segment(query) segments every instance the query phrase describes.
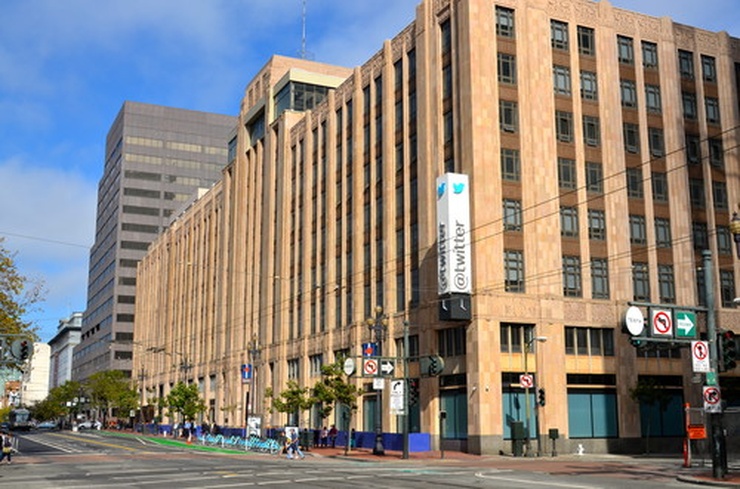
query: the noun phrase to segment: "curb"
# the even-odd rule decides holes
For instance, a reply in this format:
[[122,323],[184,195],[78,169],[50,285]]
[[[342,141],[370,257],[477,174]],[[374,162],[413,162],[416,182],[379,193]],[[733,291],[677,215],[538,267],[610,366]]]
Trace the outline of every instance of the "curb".
[[678,476],[677,479],[678,481],[688,483],[699,485],[710,486],[715,487],[736,488],[740,488],[740,483],[735,482],[710,479],[699,478],[694,476]]

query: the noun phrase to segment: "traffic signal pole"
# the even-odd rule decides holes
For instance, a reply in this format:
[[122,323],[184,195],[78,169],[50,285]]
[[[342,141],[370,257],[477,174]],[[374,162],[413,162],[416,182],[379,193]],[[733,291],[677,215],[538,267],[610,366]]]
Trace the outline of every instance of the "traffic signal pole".
[[[711,251],[703,250],[703,267],[707,312],[707,334],[709,345],[710,370],[718,374],[719,370],[716,319],[714,285],[712,274],[712,262]],[[714,479],[723,479],[727,472],[727,464],[726,443],[723,425],[723,412],[709,413],[711,436],[712,471]],[[719,375],[716,375],[716,387],[721,392],[720,388]]]

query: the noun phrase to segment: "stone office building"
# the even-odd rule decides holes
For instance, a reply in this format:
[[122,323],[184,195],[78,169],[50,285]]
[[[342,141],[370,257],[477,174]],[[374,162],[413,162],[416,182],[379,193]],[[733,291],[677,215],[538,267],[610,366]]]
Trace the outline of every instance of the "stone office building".
[[[622,326],[628,305],[637,303],[649,321],[655,311],[642,303],[691,309],[706,305],[705,278],[710,278],[718,327],[733,328],[739,318],[734,308],[737,268],[730,231],[731,209],[738,200],[738,150],[740,39],[614,8],[608,1],[572,0],[425,0],[418,5],[415,20],[364,64],[352,70],[274,56],[248,85],[223,179],[159,238],[139,265],[135,331],[141,345],[134,363],[142,372],[142,403],[166,393],[178,379],[198,383],[209,406],[208,416],[222,424],[243,425],[246,415],[259,415],[264,426],[296,422],[312,427],[342,422],[341,412],[321,421],[316,409],[296,419],[268,411],[265,390],[281,391],[289,379],[310,387],[320,378],[320,367],[344,356],[361,356],[361,346],[383,332],[382,355],[402,355],[403,328],[409,326],[411,359],[439,354],[446,363],[440,376],[426,377],[413,360],[407,375],[418,380],[419,400],[410,410],[411,430],[432,433],[433,443],[478,454],[509,451],[514,427],[527,426],[532,437],[558,429],[560,450],[643,450],[636,440],[648,431],[672,450],[683,433],[683,402],[701,406],[701,386],[695,382],[687,348],[635,349]],[[440,176],[468,178],[470,288],[457,291],[440,288],[437,203]],[[402,426],[368,376],[354,380],[365,389],[353,427],[362,432],[375,430],[375,402],[382,401],[383,431],[400,432]],[[638,402],[631,393],[640,380],[662,386],[667,409]],[[722,374],[723,393],[737,402],[737,376]],[[241,381],[241,365],[254,365],[251,383]],[[701,263],[704,249],[713,253],[710,274]],[[707,313],[697,310],[698,331],[705,331]],[[440,413],[446,414],[440,436]]]

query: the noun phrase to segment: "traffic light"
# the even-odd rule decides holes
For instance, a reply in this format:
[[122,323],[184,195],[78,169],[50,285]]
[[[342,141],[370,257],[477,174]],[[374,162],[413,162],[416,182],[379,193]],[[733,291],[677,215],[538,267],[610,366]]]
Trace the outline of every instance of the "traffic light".
[[30,355],[30,344],[29,340],[21,340],[20,345],[20,361],[24,361],[28,359]]
[[632,337],[630,338],[630,342],[635,348],[639,348],[642,347],[646,345],[646,341],[644,337]]
[[546,401],[545,400],[545,389],[543,388],[539,388],[538,391],[538,402],[540,406],[545,406]]
[[735,369],[737,365],[736,358],[737,360],[737,344],[735,334],[733,331],[725,331],[720,334],[719,340],[720,352],[720,367],[725,371],[729,371]]
[[408,399],[409,406],[413,406],[419,404],[419,383],[418,379],[408,379]]

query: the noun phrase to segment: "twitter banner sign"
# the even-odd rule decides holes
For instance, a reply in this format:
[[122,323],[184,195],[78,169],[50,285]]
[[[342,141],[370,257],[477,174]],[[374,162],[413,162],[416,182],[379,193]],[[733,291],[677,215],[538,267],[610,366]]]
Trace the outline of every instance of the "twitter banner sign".
[[453,294],[472,294],[471,277],[472,273],[471,252],[470,205],[469,179],[467,175],[451,173],[447,173],[437,178],[437,224],[438,246],[438,295],[443,296]]

